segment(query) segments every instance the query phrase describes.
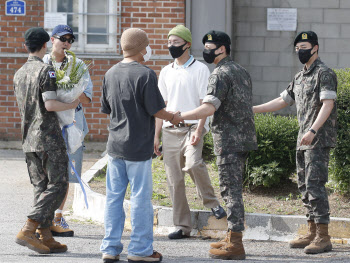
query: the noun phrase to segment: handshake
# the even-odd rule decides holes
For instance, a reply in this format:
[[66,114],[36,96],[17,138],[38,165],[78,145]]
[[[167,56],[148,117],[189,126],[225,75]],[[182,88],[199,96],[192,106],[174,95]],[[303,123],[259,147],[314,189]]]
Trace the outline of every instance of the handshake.
[[184,123],[184,119],[182,118],[181,113],[180,111],[174,112],[168,111],[170,112],[167,112],[172,114],[172,117],[169,119],[165,121],[167,121],[171,122],[173,125],[177,125],[181,122]]

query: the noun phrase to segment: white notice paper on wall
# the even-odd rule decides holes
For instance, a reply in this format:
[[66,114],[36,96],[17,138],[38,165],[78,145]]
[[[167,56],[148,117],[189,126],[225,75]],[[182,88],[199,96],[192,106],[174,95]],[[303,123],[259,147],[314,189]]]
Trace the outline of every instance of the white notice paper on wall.
[[52,29],[56,26],[62,24],[66,25],[67,23],[67,14],[65,13],[57,13],[45,12],[44,19],[44,28],[48,29]]
[[268,8],[267,11],[267,30],[272,31],[296,31],[297,25],[297,9],[295,8]]

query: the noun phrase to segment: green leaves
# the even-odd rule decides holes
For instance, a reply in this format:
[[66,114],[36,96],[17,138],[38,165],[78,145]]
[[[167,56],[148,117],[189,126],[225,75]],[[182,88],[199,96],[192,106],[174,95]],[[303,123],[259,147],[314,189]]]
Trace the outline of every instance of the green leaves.
[[[295,151],[299,127],[298,122],[295,116],[281,116],[269,114],[255,114],[255,122],[258,145],[258,150],[250,152],[246,166],[244,184],[250,186],[261,186],[270,187],[278,185],[280,181],[287,180],[296,169],[295,156]],[[209,132],[204,139],[203,156],[206,161],[211,161],[214,168],[216,171],[215,157],[213,153],[213,142],[211,133]]]
[[83,76],[92,66],[92,62],[90,61],[82,61],[76,62],[76,56],[74,52],[67,50],[65,50],[66,58],[67,56],[68,60],[65,66],[62,70],[58,68],[57,69],[55,65],[56,61],[55,58],[52,54],[52,59],[56,75],[56,82],[58,86],[59,89],[70,90],[74,87],[74,85],[78,84],[80,80]]
[[284,171],[280,166],[279,168],[279,163],[275,161],[273,161],[273,162],[259,166],[260,167],[252,167],[252,170],[249,176],[251,179],[251,183],[255,186],[261,185],[265,187],[270,187],[279,183],[280,181],[280,177],[283,176]]
[[337,99],[337,104],[338,116],[337,120],[338,124],[337,137],[337,144],[336,148],[331,151],[329,169],[329,174],[330,180],[329,185],[335,190],[343,194],[350,194],[350,68],[335,70],[337,77],[338,82]]
[[292,116],[281,116],[269,114],[255,114],[255,122],[258,144],[258,150],[250,152],[246,169],[244,183],[249,186],[258,186],[271,187],[279,184],[280,181],[288,179],[293,172],[295,172],[296,167],[295,160],[295,150],[299,126],[296,117]]

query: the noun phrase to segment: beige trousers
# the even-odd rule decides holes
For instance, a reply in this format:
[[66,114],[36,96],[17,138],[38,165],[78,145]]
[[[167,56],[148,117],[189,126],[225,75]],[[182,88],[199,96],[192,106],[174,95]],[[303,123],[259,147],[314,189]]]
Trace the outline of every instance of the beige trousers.
[[191,127],[167,128],[163,128],[163,157],[169,190],[173,205],[173,222],[177,229],[181,229],[186,234],[190,234],[192,227],[190,211],[186,196],[185,181],[184,177],[186,172],[189,174],[194,183],[195,183],[198,195],[203,200],[203,205],[209,208],[213,208],[219,205],[219,202],[214,193],[206,166],[202,157],[203,139],[205,134],[204,130],[199,143],[194,146],[190,144],[191,134],[196,130],[196,124]]

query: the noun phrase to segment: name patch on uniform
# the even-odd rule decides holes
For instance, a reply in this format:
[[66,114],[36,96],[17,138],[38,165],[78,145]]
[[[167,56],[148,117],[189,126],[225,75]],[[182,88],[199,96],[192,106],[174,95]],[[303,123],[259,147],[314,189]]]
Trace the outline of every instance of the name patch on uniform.
[[49,77],[52,78],[56,78],[56,76],[55,71],[49,71],[48,74],[49,72]]

